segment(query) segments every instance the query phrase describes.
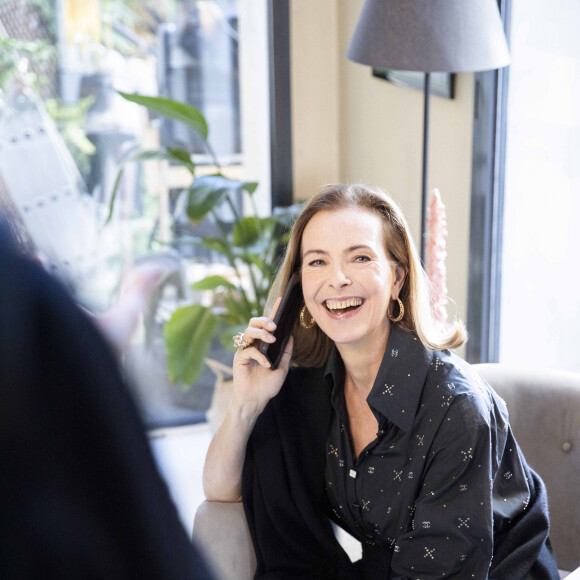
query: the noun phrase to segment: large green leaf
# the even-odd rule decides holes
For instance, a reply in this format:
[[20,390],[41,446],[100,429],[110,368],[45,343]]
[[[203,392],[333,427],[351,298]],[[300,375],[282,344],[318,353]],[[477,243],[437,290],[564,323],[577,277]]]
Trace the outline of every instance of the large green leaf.
[[210,308],[204,307],[198,304],[194,304],[176,310],[171,318],[164,326],[164,333],[167,352],[167,363],[171,382],[181,381],[186,385],[192,384],[200,374],[204,363],[204,359],[208,354],[216,327],[217,319]]
[[240,182],[240,187],[250,194],[251,196],[255,192],[258,186],[258,182]]
[[239,220],[235,225],[233,229],[233,241],[236,246],[241,247],[239,246],[246,247],[251,246],[257,242],[259,238],[261,230],[260,229],[260,218],[249,216]]
[[165,160],[184,166],[194,175],[195,173],[195,166],[190,156],[187,151],[176,148],[166,148],[168,149],[150,150],[140,150],[129,154],[124,158],[122,159],[121,163],[125,164],[129,162],[138,162],[156,159],[157,160]]
[[225,287],[231,289],[236,289],[236,286],[227,280],[223,277],[218,275],[211,275],[213,276],[208,276],[201,280],[191,285],[192,290],[214,290],[220,287]]
[[240,247],[244,247],[250,249],[254,252],[258,252],[262,253],[267,250],[278,223],[275,218],[270,217],[262,218],[253,216],[249,216],[238,221],[234,226],[232,234],[234,245]]
[[166,117],[183,123],[191,128],[206,140],[208,136],[208,128],[206,120],[202,113],[196,108],[190,105],[162,97],[155,97],[136,94],[130,94],[119,91],[120,95],[127,100],[138,104],[144,106],[151,111]]
[[195,224],[199,223],[215,208],[221,205],[227,193],[225,190],[211,190],[203,185],[195,185],[190,188],[186,208],[186,212],[189,220]]
[[224,202],[227,196],[236,192],[237,190],[242,189],[252,193],[255,189],[256,184],[252,182],[244,182],[227,178],[222,175],[210,175],[198,177],[190,187],[187,206],[187,214],[190,220],[195,223],[199,223],[210,211]]
[[191,159],[190,155],[184,150],[173,148],[153,150],[133,150],[120,160],[120,167],[117,173],[113,188],[109,205],[109,211],[106,222],[107,224],[112,217],[118,189],[124,171],[124,167],[127,163],[134,162],[139,162],[151,160],[165,160],[179,164],[187,168],[194,177],[195,173],[195,166]]
[[189,189],[187,205],[187,214],[190,220],[195,223],[200,223],[210,211],[221,204],[229,193],[239,187],[238,182],[219,175],[211,175],[198,177]]
[[177,148],[168,147],[167,150],[168,156],[169,154],[168,160],[181,165],[187,168],[192,174],[195,175],[195,165],[192,160],[190,154],[186,150]]

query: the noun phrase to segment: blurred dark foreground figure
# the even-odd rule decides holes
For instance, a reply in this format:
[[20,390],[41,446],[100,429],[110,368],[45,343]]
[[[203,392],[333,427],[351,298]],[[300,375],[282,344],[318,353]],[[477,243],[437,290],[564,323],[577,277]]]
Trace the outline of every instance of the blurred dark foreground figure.
[[0,232],[0,578],[81,579],[209,579],[213,577],[189,540],[165,484],[157,470],[142,425],[109,346],[57,282],[35,264],[15,253],[5,230]]

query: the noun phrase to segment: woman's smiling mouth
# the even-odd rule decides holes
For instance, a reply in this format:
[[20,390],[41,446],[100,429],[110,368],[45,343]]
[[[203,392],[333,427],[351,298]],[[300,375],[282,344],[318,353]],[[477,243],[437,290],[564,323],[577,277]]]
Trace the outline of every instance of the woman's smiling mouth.
[[328,299],[324,301],[324,305],[329,313],[341,317],[345,314],[352,312],[353,313],[361,307],[364,301],[361,297],[349,297],[348,298],[336,299]]

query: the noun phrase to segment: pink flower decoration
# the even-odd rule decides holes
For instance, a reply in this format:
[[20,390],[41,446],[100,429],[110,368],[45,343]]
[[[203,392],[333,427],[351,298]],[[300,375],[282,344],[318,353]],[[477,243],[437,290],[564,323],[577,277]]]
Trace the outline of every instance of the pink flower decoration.
[[435,319],[441,322],[446,322],[448,317],[446,307],[448,303],[446,281],[446,272],[445,259],[447,255],[446,246],[447,229],[445,208],[438,189],[434,189],[429,207],[427,222],[426,261],[425,265],[427,274],[433,286],[432,307]]

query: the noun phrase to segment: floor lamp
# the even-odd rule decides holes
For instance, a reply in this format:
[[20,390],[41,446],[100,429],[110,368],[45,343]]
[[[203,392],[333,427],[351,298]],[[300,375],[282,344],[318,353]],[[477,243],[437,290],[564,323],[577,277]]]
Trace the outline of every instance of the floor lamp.
[[501,68],[509,64],[510,60],[506,39],[496,0],[366,0],[346,56],[352,61],[377,68],[425,72],[422,185],[421,244],[421,258],[425,263],[425,244],[427,208],[428,144],[429,128],[430,72],[474,72]]

